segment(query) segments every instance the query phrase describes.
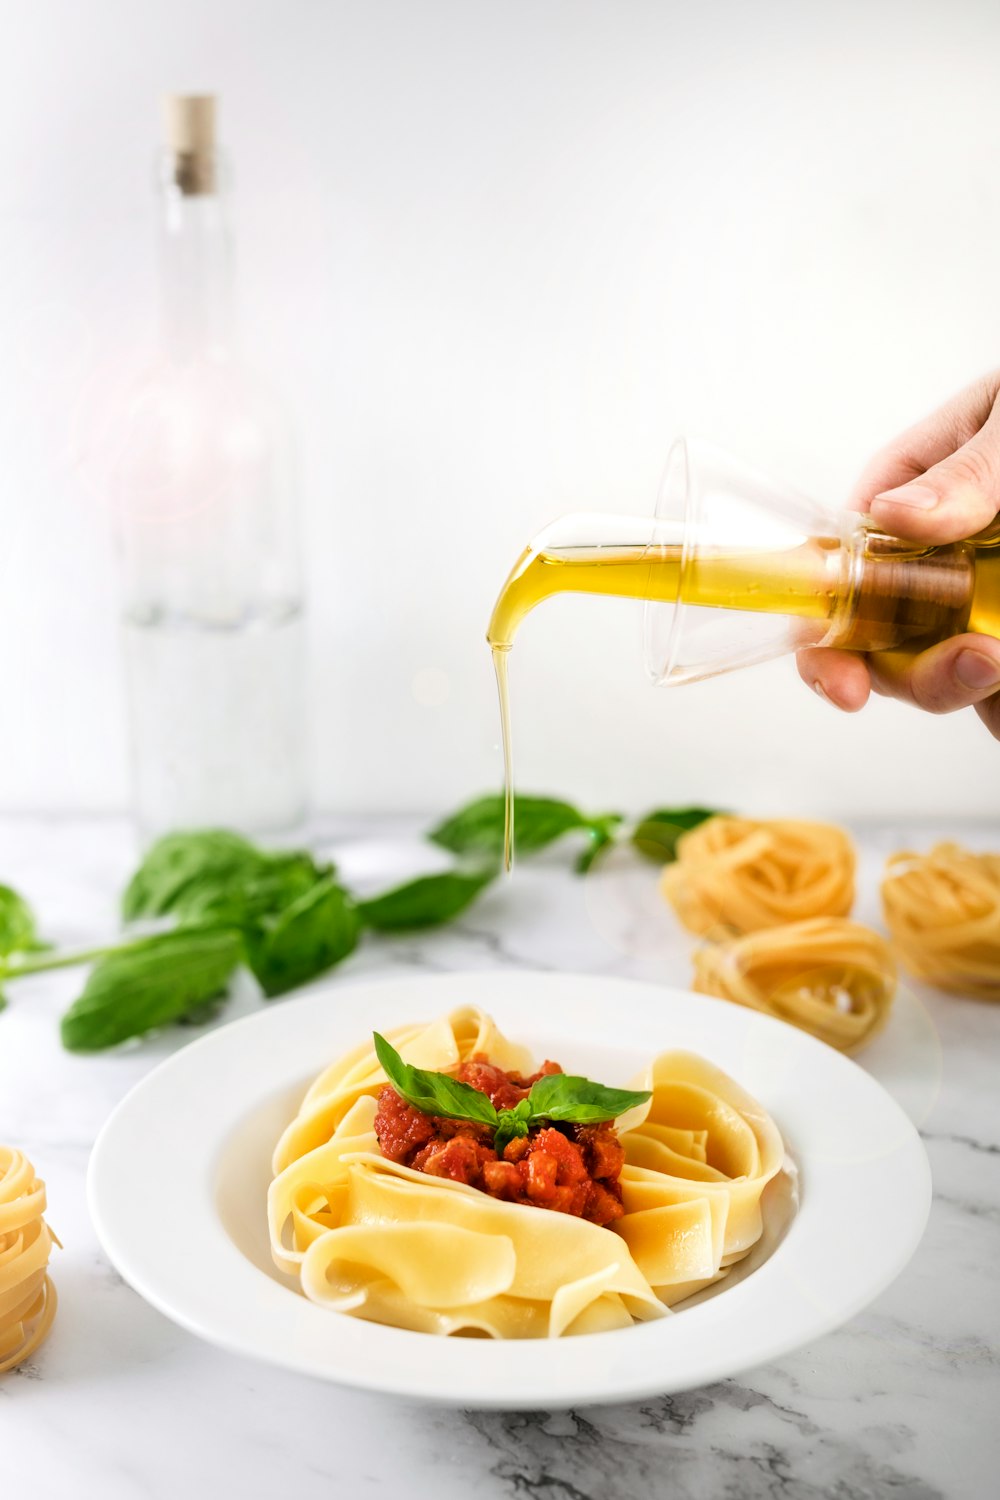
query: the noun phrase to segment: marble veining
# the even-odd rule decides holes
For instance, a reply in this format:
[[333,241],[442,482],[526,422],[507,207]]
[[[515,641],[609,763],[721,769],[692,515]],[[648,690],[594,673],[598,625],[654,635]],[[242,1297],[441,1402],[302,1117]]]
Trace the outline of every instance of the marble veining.
[[[913,1261],[877,1302],[845,1327],[770,1366],[698,1390],[631,1405],[564,1412],[461,1413],[349,1392],[229,1356],[184,1333],[142,1301],[108,1265],[88,1219],[83,1182],[90,1146],[106,1115],[133,1082],[198,1031],[174,1031],[103,1057],[69,1057],[59,1046],[57,1024],[79,981],[69,970],[12,985],[0,1024],[0,1139],[21,1145],[49,1184],[50,1222],[65,1244],[52,1265],[61,1301],[53,1335],[34,1360],[0,1381],[0,1494],[20,1483],[39,1500],[94,1494],[113,1500],[172,1500],[177,1494],[311,1497],[385,1495],[448,1500],[685,1500],[976,1500],[994,1493],[1000,1443],[1000,1181],[996,1099],[1000,1010],[915,988],[927,1075],[914,1081],[894,1072],[891,1030],[865,1061],[917,1119],[932,1163],[936,1194],[927,1233]],[[523,866],[513,884],[493,888],[463,921],[437,933],[363,945],[342,968],[343,978],[501,968],[567,969],[687,983],[689,945],[657,903],[648,874],[616,858],[581,881],[568,872],[569,859],[552,856]],[[41,915],[47,938],[87,945],[116,929],[116,899],[136,855],[128,824],[118,819],[0,818],[0,877],[26,891]],[[418,840],[419,822],[357,821],[325,824],[316,837],[358,881],[389,882],[439,859]],[[878,868],[889,849],[923,846],[943,831],[910,826],[861,831],[861,916],[875,920]],[[255,1010],[262,1002],[247,981],[212,1025]],[[996,847],[1000,830],[977,829],[968,841]]]

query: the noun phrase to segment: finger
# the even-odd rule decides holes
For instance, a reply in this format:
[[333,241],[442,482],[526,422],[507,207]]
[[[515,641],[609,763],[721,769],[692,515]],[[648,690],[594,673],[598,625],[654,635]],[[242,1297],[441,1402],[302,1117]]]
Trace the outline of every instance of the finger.
[[807,648],[797,652],[797,665],[801,678],[822,698],[843,711],[851,713],[859,711],[868,700],[871,689],[870,675],[864,659],[859,655],[851,652],[825,648]]
[[875,690],[883,695],[910,702],[928,712],[943,714],[982,702],[1000,689],[1000,641],[986,636],[970,634],[954,637],[919,653],[893,652],[874,653],[867,658]]
[[850,497],[849,507],[867,512],[875,496],[913,480],[964,445],[978,433],[988,418],[1000,388],[1000,371],[996,371],[970,385],[925,418],[902,433],[872,458],[863,471]]
[[945,543],[971,536],[992,522],[1000,511],[1000,401],[995,401],[981,429],[955,451],[903,485],[873,496],[870,513],[878,525],[892,534],[928,543]]
[[977,713],[995,739],[1000,740],[1000,692],[993,695],[981,701],[975,705]]

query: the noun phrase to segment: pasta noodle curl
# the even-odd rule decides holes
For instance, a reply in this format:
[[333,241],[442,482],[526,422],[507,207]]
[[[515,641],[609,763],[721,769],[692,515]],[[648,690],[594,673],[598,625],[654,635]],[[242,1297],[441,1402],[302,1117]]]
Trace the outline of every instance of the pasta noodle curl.
[[939,988],[976,999],[1000,1001],[1000,854],[976,854],[955,843],[939,843],[925,856],[904,850],[890,857],[882,885],[883,915],[903,962],[914,975]]
[[781,819],[761,821],[719,815],[705,821],[678,839],[676,860],[662,871],[661,888],[685,927],[698,935],[747,933],[814,917],[845,917],[850,911],[854,897],[855,852],[846,834],[835,826],[814,822]]
[[[626,1161],[619,1179],[625,1213],[610,1229],[548,1208],[503,1201],[462,1182],[421,1173],[382,1156],[374,1129],[377,1095],[387,1082],[370,1045],[363,1045],[319,1075],[276,1148],[267,1206],[273,1258],[311,1300],[342,1313],[433,1334],[478,1333],[497,1338],[539,1338],[614,1329],[664,1315],[670,1305],[723,1277],[755,1245],[763,1230],[761,1195],[783,1163],[783,1141],[767,1113],[725,1074],[695,1055],[677,1051],[658,1056],[634,1086],[651,1091],[651,1098],[617,1122]],[[507,1069],[531,1073],[531,1056],[502,1036],[489,1016],[466,1007],[425,1026],[400,1027],[387,1035],[406,1062],[435,1071],[452,1069],[478,1053]]]
[[37,1179],[32,1165],[20,1152],[0,1145],[0,1372],[11,1369],[33,1353],[47,1336],[56,1312],[56,1292],[46,1271],[53,1242],[59,1243],[42,1218],[46,1206],[44,1184]]
[[887,1022],[896,986],[896,969],[888,943],[880,935],[855,922],[833,918],[815,918],[704,947],[695,953],[695,990],[732,1001],[789,1022],[843,1052],[853,1053],[871,1041]]

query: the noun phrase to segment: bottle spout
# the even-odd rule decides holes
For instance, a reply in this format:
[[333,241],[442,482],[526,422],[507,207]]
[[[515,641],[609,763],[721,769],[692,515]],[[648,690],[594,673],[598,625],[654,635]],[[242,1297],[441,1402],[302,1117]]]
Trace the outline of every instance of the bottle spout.
[[532,539],[528,550],[536,554],[554,558],[591,553],[596,558],[616,553],[631,553],[651,546],[680,544],[684,526],[673,520],[653,515],[643,516],[593,512],[579,512],[565,515],[549,524]]
[[644,599],[649,574],[648,559],[664,555],[669,549],[668,536],[677,552],[678,529],[651,516],[643,517],[584,512],[567,515],[551,523],[533,538],[512,569],[496,602],[486,637],[494,650],[508,649],[524,616],[545,599],[564,592],[616,595]]
[[655,513],[647,516],[581,512],[560,517],[537,534],[514,566],[497,601],[487,636],[494,649],[508,649],[523,618],[536,605],[558,593],[569,592],[631,598],[645,602],[644,638],[646,666],[655,683],[699,680],[818,641],[828,632],[834,601],[843,587],[845,521],[761,478],[707,446],[680,440],[672,446]]

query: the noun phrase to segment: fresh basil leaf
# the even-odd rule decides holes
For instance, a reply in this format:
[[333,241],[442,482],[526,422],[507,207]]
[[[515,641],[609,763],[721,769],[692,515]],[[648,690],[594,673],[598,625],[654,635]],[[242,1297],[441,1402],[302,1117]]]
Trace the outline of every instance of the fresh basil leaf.
[[657,809],[647,813],[636,824],[631,836],[633,843],[641,854],[658,863],[669,863],[675,861],[677,842],[683,834],[718,814],[717,810],[694,807],[675,809]]
[[[502,794],[479,797],[433,828],[427,836],[430,840],[458,855],[488,857],[499,860],[504,851],[504,798]],[[540,850],[567,833],[576,830],[598,830],[610,821],[618,821],[615,815],[593,818],[587,816],[567,802],[547,797],[518,795],[514,804],[514,841],[516,849],[522,854]]]
[[374,1038],[376,1055],[391,1085],[404,1100],[425,1114],[476,1122],[496,1128],[498,1121],[497,1111],[486,1094],[446,1074],[420,1069],[404,1062],[398,1053],[385,1038],[376,1032]]
[[20,894],[10,887],[0,884],[0,957],[17,952],[31,951],[39,946],[37,942],[35,918],[29,905]]
[[442,924],[456,917],[469,906],[496,876],[496,867],[471,871],[450,871],[420,877],[360,903],[359,908],[363,922],[376,930],[390,932],[422,928]]
[[211,829],[167,834],[153,844],[130,881],[123,896],[123,914],[126,920],[161,916],[175,911],[193,885],[200,882],[213,882],[216,887],[260,872],[267,862],[267,856],[247,840],[226,830]]
[[275,997],[309,981],[344,959],[357,945],[361,924],[358,909],[348,893],[329,876],[325,876],[296,898],[275,916],[246,932],[247,962],[268,998]]
[[592,1123],[612,1120],[634,1107],[647,1101],[651,1096],[650,1091],[634,1091],[610,1088],[583,1077],[563,1074],[551,1074],[541,1078],[532,1086],[528,1099],[533,1122],[543,1119],[580,1123]]
[[190,928],[143,938],[96,963],[79,997],[62,1018],[61,1033],[64,1046],[73,1051],[92,1051],[104,1049],[160,1026],[180,1020],[225,993],[243,952],[239,934],[226,929]]
[[195,878],[179,892],[172,909],[178,920],[184,923],[199,922],[248,928],[277,914],[311,889],[323,878],[334,874],[333,865],[320,866],[306,852],[267,855],[259,869],[220,879],[211,871]]
[[530,1119],[530,1105],[527,1099],[521,1099],[513,1109],[501,1109],[498,1113],[498,1125],[494,1138],[494,1148],[498,1155],[502,1155],[509,1142],[516,1138],[523,1138],[528,1135]]

